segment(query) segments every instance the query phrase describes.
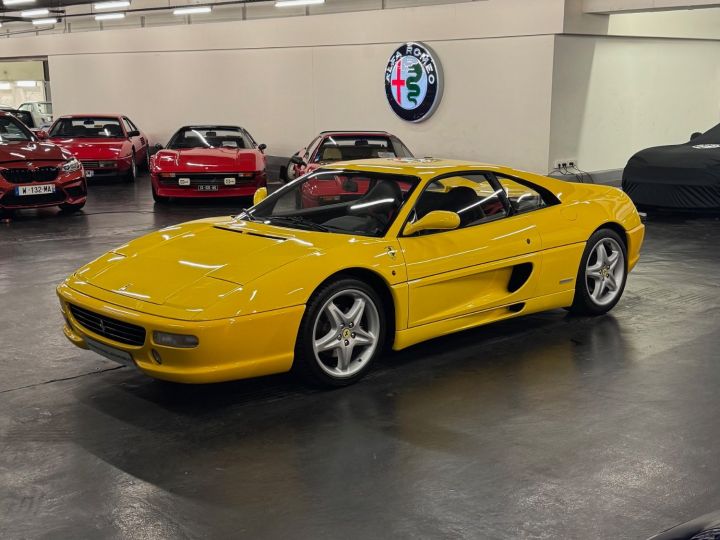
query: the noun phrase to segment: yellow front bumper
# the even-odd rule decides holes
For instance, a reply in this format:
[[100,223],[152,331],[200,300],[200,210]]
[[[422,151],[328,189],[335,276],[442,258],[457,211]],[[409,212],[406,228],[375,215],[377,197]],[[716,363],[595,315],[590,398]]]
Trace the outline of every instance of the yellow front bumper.
[[640,225],[635,228],[627,232],[628,246],[627,245],[628,261],[628,271],[633,270],[639,261],[641,248],[644,240],[645,230],[645,225]]
[[[233,318],[211,321],[181,321],[145,314],[108,303],[77,292],[63,283],[57,288],[62,310],[66,320],[64,331],[67,338],[78,347],[87,349],[86,337],[116,349],[129,353],[140,370],[152,377],[165,380],[186,383],[203,383],[220,382],[255,377],[289,371],[292,365],[297,334],[304,311],[304,305]],[[95,333],[79,324],[68,308],[68,303],[111,318],[144,327],[146,331],[145,343],[138,347],[122,344]],[[157,345],[153,341],[153,331],[193,335],[199,337],[199,345],[194,348],[176,348]]]

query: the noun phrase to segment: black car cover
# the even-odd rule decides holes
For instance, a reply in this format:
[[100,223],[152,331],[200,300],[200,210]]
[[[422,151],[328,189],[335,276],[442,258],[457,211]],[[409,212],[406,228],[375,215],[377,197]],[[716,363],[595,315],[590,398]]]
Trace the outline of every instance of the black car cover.
[[643,207],[686,209],[720,209],[720,124],[684,144],[648,148],[637,153],[629,161],[623,173],[622,187],[636,205]]

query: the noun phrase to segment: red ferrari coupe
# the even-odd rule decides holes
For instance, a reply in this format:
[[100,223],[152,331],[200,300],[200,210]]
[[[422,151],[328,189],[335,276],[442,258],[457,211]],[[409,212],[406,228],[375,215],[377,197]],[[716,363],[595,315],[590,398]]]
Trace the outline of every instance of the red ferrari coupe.
[[14,209],[58,206],[65,211],[76,211],[82,208],[86,201],[87,190],[82,164],[67,151],[49,142],[42,142],[22,123],[11,114],[0,112],[0,213]]
[[414,157],[408,148],[395,136],[386,132],[358,131],[324,131],[303,149],[296,153],[290,160],[286,169],[281,174],[284,180],[289,181],[311,172],[318,168],[329,164],[333,162],[375,158],[410,158]]
[[149,159],[148,139],[128,117],[121,115],[94,115],[71,115],[58,118],[51,127],[48,134],[50,141],[68,150],[83,164],[87,178],[98,177],[118,176],[129,182],[134,182],[140,165],[147,167]]
[[265,150],[266,145],[262,144],[258,145],[250,134],[243,128],[235,126],[204,125],[206,126],[185,126],[178,130],[169,141],[167,148],[158,152],[152,157],[150,166],[153,196],[156,202],[165,202],[170,198],[223,197],[252,196],[258,188],[267,185]]

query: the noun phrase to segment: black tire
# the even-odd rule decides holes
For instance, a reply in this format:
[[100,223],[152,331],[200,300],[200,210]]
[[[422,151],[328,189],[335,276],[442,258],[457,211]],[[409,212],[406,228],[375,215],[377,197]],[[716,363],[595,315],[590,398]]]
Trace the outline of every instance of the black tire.
[[135,183],[137,176],[137,169],[136,156],[133,150],[131,161],[131,165],[129,169],[126,173],[123,179],[125,183]]
[[[580,263],[576,280],[576,289],[573,303],[569,310],[572,314],[595,316],[603,315],[613,309],[622,296],[627,280],[628,271],[627,266],[627,249],[624,241],[616,231],[606,228],[601,228],[594,233],[588,241]],[[588,266],[589,262],[596,264],[597,255],[593,253],[601,242],[606,244],[615,246],[612,253],[619,249],[621,254],[622,270],[622,276],[612,293],[607,302],[600,303],[593,298],[590,289],[597,287],[598,283],[590,284],[594,280],[588,276]],[[612,292],[608,288],[608,294]],[[608,274],[611,272],[604,269]]]
[[60,211],[64,213],[74,213],[79,211],[85,206],[86,202],[85,201],[76,204],[64,203],[59,205]]
[[[310,384],[328,388],[336,388],[351,385],[367,374],[375,360],[383,353],[386,336],[386,317],[385,308],[380,297],[374,289],[362,281],[349,277],[339,278],[320,287],[313,295],[309,301],[299,329],[296,344],[293,371]],[[334,352],[328,351],[316,354],[313,344],[317,338],[316,333],[330,335],[333,328],[322,329],[321,325],[327,322],[323,312],[326,304],[334,299],[341,301],[345,298],[343,294],[348,294],[347,299],[356,294],[371,302],[373,307],[366,303],[368,310],[355,330],[360,327],[363,332],[377,328],[374,345],[353,345],[349,352],[351,359],[356,346],[359,352],[358,356],[368,356],[351,362],[353,366],[347,375],[333,375],[327,371],[340,368],[339,356],[333,357]],[[345,326],[338,334],[354,341],[356,336],[352,331],[353,326]],[[348,341],[338,340],[338,354],[344,342],[347,347]],[[325,362],[338,363],[335,369]]]
[[165,196],[162,196],[158,195],[156,191],[154,186],[150,189],[152,189],[152,195],[155,202],[159,204],[164,204],[168,202],[169,202],[170,198]]
[[145,151],[145,158],[143,161],[143,171],[149,174],[150,170],[150,150],[149,146],[146,146]]

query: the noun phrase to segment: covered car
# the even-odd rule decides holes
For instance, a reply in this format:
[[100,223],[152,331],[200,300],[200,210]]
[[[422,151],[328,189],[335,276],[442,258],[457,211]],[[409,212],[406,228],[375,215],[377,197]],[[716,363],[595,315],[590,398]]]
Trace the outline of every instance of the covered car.
[[704,133],[694,133],[689,141],[682,144],[653,147],[640,151],[631,158],[624,170],[622,182],[623,189],[637,206],[646,209],[704,210],[720,210],[720,124]]

